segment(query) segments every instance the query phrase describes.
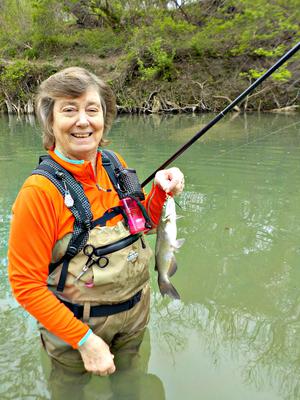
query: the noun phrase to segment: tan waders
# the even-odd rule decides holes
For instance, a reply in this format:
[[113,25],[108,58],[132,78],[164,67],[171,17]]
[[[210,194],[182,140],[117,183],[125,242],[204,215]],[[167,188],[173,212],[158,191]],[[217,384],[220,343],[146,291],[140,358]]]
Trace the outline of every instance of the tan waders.
[[[71,310],[76,303],[76,311],[80,311],[79,317],[90,326],[94,333],[101,337],[111,348],[112,353],[125,352],[137,353],[149,318],[149,302],[150,302],[148,265],[152,252],[149,246],[143,238],[139,238],[132,244],[119,250],[105,255],[108,261],[102,264],[98,257],[92,259],[84,253],[87,245],[98,249],[121,240],[129,236],[129,232],[122,222],[118,224],[112,227],[96,227],[91,230],[86,245],[69,263],[65,287],[62,293],[55,291],[60,276],[61,266],[57,267],[49,277],[48,282],[49,289],[53,291]],[[79,352],[39,325],[43,344],[49,355],[63,365],[75,371],[83,370],[83,363]],[[55,245],[53,252],[52,262],[59,260],[65,252],[71,235],[67,235]],[[99,308],[108,306],[117,311],[120,304],[129,304],[130,309],[108,315],[91,317]],[[89,266],[86,271],[82,273],[85,265]],[[134,304],[130,299],[134,298]]]
[[75,400],[165,400],[165,393],[162,381],[155,375],[148,372],[148,365],[151,352],[149,331],[146,327],[144,338],[138,354],[134,351],[134,345],[129,348],[130,352],[116,352],[114,360],[117,368],[116,372],[108,377],[93,376],[85,371],[71,371],[52,358],[51,369],[49,372],[49,357],[42,357],[43,368],[49,384],[49,389],[51,393],[51,400],[65,400],[69,398]]

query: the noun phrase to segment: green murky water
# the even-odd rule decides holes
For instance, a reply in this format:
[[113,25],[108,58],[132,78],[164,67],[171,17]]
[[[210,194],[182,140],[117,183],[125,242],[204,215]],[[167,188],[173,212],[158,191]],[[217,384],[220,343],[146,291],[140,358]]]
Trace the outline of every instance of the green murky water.
[[[118,384],[121,393],[112,398],[107,379],[94,377],[84,389],[87,399],[116,399],[199,400],[271,400],[300,398],[300,216],[300,115],[255,115],[229,115],[188,150],[175,164],[184,171],[186,178],[186,191],[178,200],[178,213],[185,217],[178,220],[178,236],[187,239],[177,255],[179,268],[172,281],[183,298],[180,302],[161,298],[157,288],[155,272],[152,271],[152,304],[149,328],[150,337],[145,341],[141,355],[143,363],[148,365],[148,373],[139,378],[141,395],[123,395],[134,388],[132,376],[123,377]],[[42,151],[38,128],[33,121],[0,118],[0,289],[1,329],[0,334],[0,399],[51,399],[47,385],[47,361],[41,355],[40,344],[34,320],[21,309],[12,297],[7,279],[6,260],[8,229],[11,205],[23,181],[36,164],[39,155]],[[137,168],[141,181],[213,117],[211,115],[123,117],[117,120],[111,133],[112,148],[121,153],[129,165]],[[155,238],[150,237],[153,246]]]

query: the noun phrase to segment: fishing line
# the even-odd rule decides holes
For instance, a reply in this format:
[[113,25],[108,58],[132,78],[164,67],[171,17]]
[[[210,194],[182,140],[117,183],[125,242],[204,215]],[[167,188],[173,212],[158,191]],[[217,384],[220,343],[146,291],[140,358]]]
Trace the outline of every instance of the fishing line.
[[230,110],[247,96],[259,85],[277,69],[282,65],[300,49],[300,41],[294,47],[287,52],[272,66],[262,75],[256,80],[234,100],[223,110],[216,116],[205,126],[198,132],[187,142],[181,147],[168,159],[155,170],[141,185],[143,187],[151,181],[155,176],[157,172],[163,169],[180,156],[184,152],[195,142],[226,115]]
[[213,157],[208,159],[207,161],[210,161],[215,159],[220,158],[235,151],[236,150],[247,146],[257,142],[264,139],[265,138],[270,136],[276,134],[281,131],[297,125],[300,124],[300,121],[296,122],[295,122],[287,126],[281,128],[276,131],[268,133],[263,136],[258,138],[251,141],[235,147],[233,149],[226,151],[225,149],[225,152],[221,154],[219,154]]
[[[263,136],[258,138],[251,141],[235,147],[233,149],[226,151],[223,153],[207,159],[206,162],[215,160],[234,152],[235,151],[239,149],[247,146],[257,142],[265,138],[278,133],[284,130],[294,126],[300,125],[300,121],[298,121],[286,126],[281,128],[275,131],[268,133]],[[293,170],[293,174],[295,174],[300,168],[300,164],[299,167]],[[175,201],[175,202],[182,210],[182,206]]]

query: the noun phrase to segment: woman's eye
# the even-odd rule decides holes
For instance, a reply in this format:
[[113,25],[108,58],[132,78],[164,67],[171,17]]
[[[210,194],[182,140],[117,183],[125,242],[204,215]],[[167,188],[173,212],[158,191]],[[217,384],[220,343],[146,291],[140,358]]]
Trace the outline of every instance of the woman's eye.
[[67,107],[63,109],[63,112],[70,113],[70,112],[74,112],[75,110],[76,109],[69,107]]
[[98,110],[97,108],[89,108],[87,111],[91,113],[95,113],[99,111]]

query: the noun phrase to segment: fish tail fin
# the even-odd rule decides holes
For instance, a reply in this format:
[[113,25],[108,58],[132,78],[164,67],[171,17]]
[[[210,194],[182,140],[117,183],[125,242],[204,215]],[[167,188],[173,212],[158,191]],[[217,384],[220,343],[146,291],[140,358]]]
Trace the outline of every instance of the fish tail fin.
[[160,291],[162,295],[163,296],[167,295],[174,299],[180,299],[180,296],[175,287],[168,281],[160,281],[159,279],[158,283]]

